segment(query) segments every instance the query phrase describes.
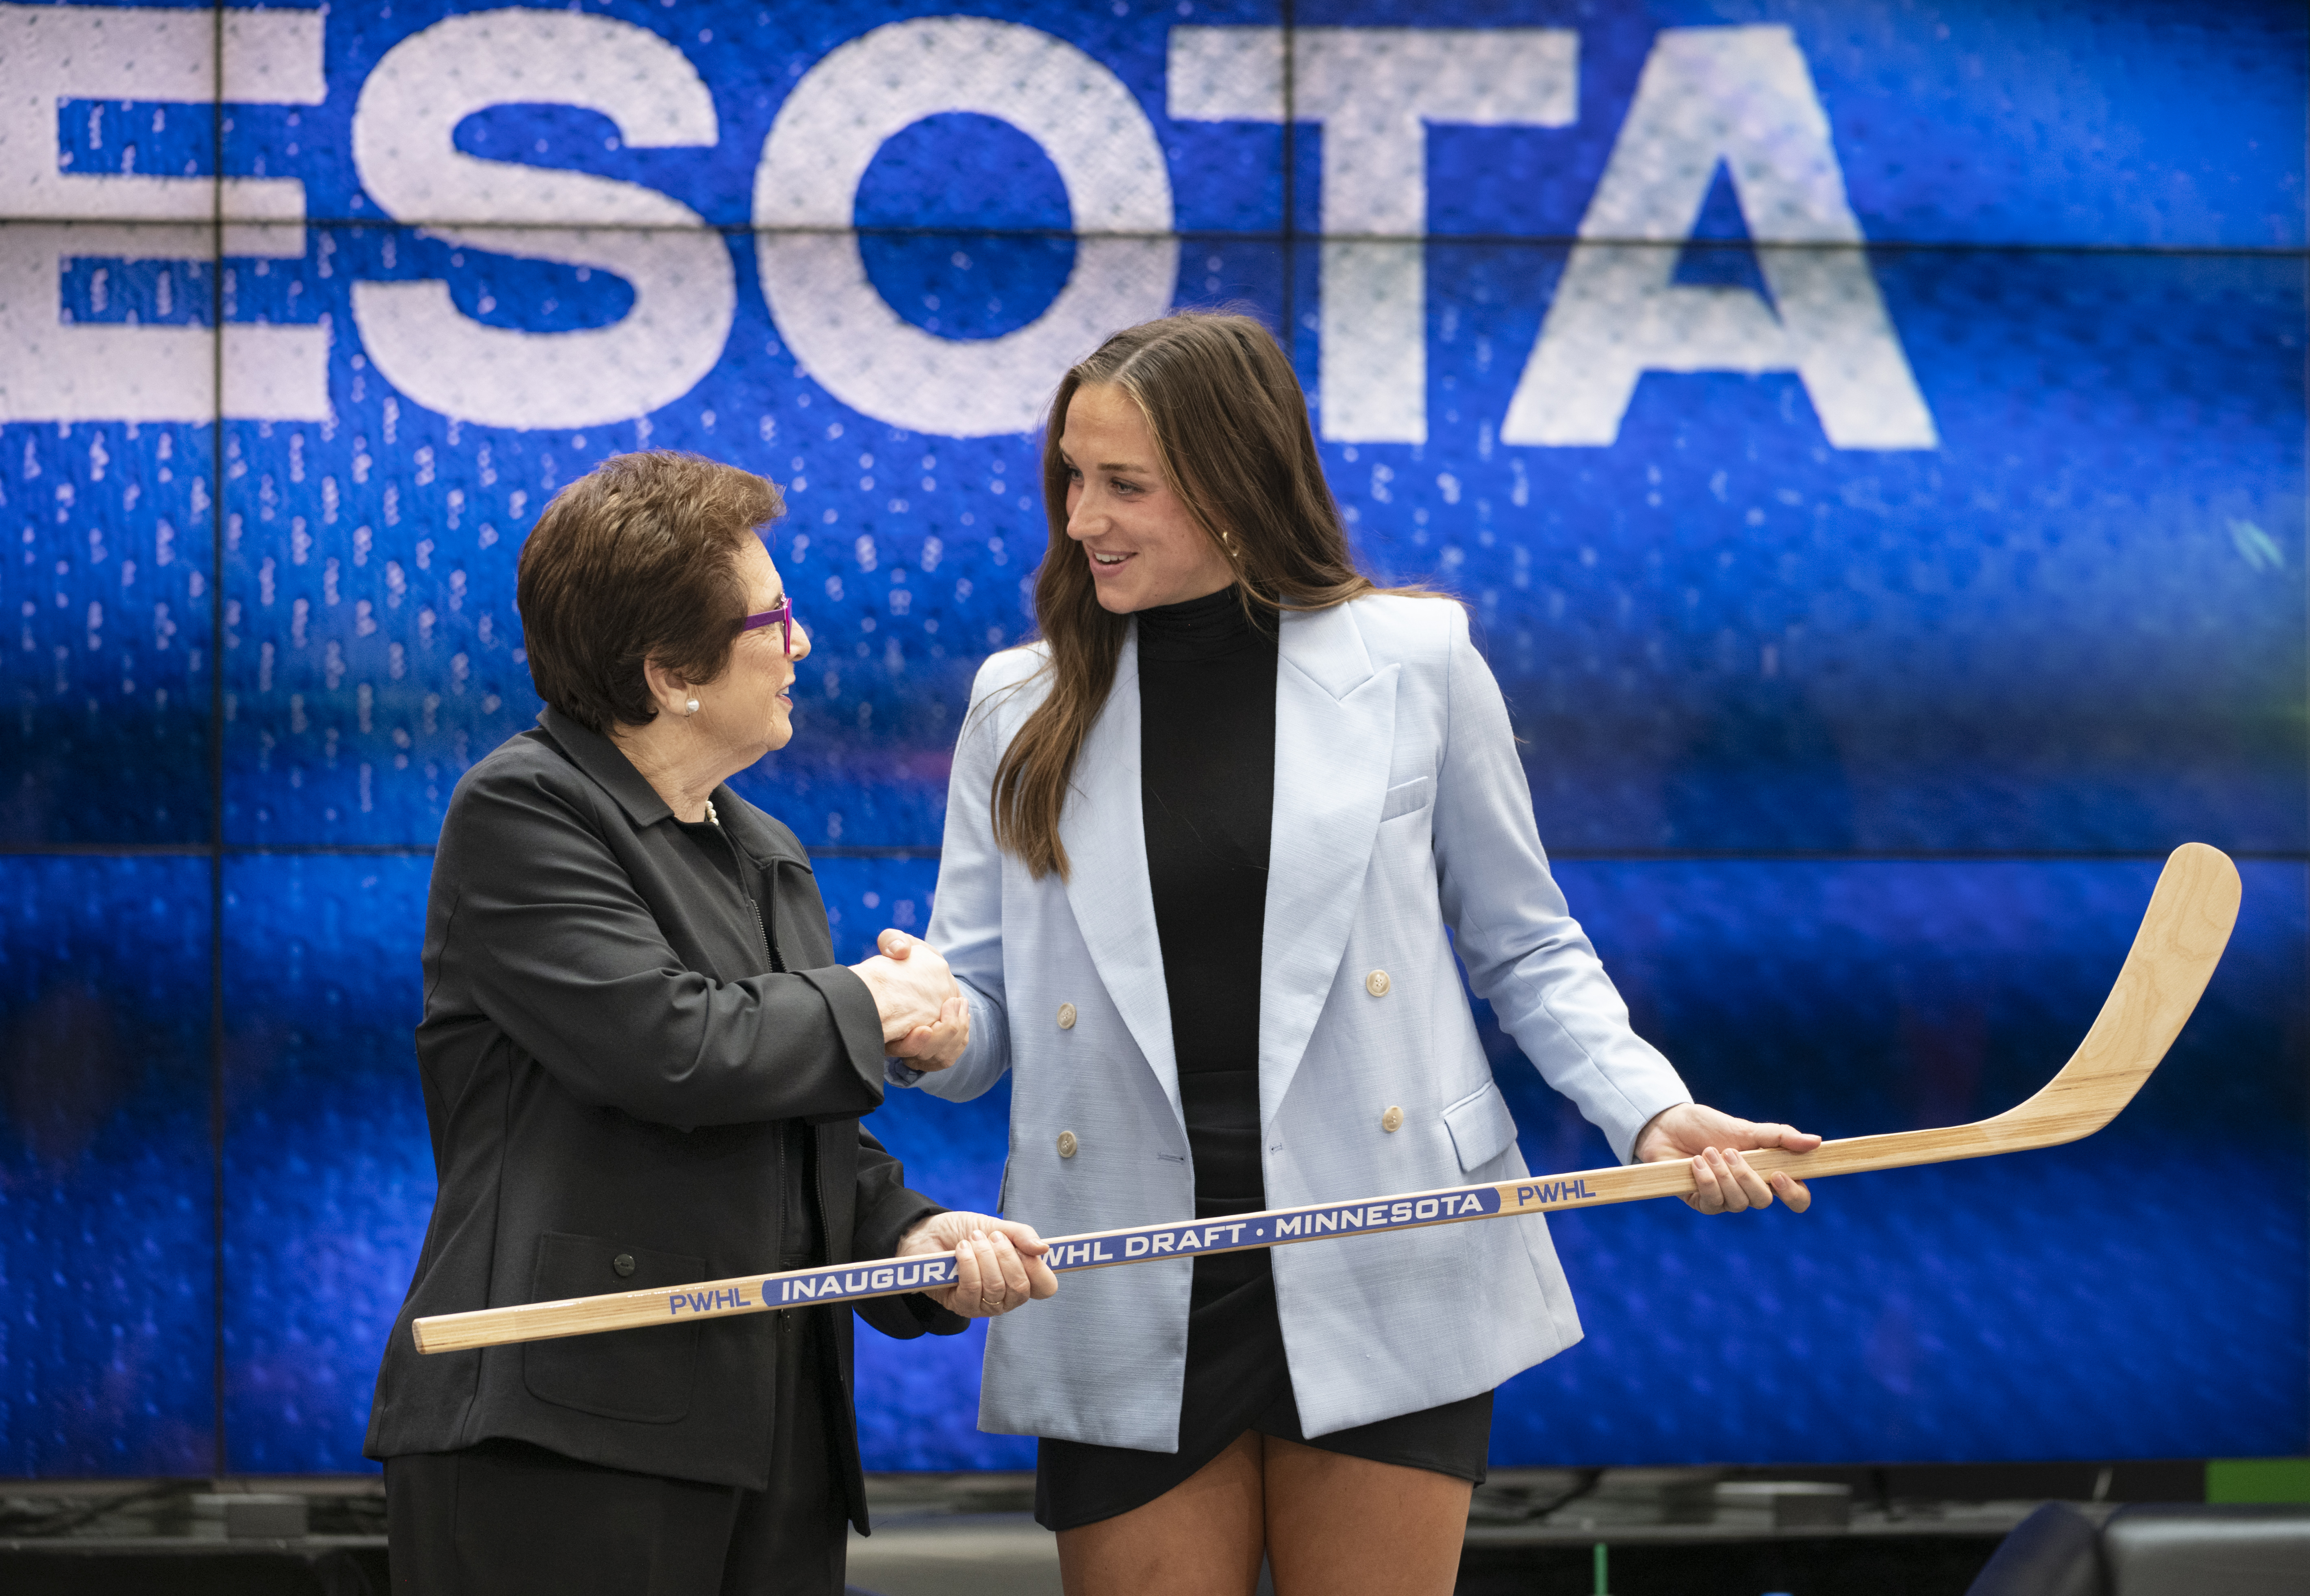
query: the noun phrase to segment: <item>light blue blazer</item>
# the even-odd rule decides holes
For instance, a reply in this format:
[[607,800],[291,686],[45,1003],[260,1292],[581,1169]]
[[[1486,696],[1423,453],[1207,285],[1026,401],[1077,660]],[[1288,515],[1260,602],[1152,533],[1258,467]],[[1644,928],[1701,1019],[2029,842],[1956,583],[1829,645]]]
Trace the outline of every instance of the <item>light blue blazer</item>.
[[[1270,875],[1264,918],[1258,1039],[1265,1197],[1275,1207],[1525,1176],[1512,1116],[1490,1074],[1446,940],[1522,1050],[1627,1158],[1645,1123],[1689,1096],[1672,1065],[1629,1029],[1626,1009],[1550,878],[1502,697],[1456,603],[1376,595],[1281,619]],[[998,653],[981,668],[954,761],[941,872],[929,933],[970,997],[971,1044],[949,1071],[893,1078],[959,1102],[1014,1075],[1003,1211],[1054,1236],[1193,1217],[1194,1186],[1143,838],[1135,630],[1123,649],[1114,688],[1081,753],[1061,827],[1071,877],[1036,879],[991,836],[990,785],[1000,754],[1046,690],[1040,646]],[[1543,1219],[1538,1216],[1284,1246],[1272,1254],[1281,1328],[1304,1431],[1320,1435],[1481,1393],[1579,1340],[1580,1323]],[[1186,1259],[1069,1275],[1055,1297],[992,1322],[985,1370],[980,1427],[1167,1453],[1177,1447],[1193,1267]]]

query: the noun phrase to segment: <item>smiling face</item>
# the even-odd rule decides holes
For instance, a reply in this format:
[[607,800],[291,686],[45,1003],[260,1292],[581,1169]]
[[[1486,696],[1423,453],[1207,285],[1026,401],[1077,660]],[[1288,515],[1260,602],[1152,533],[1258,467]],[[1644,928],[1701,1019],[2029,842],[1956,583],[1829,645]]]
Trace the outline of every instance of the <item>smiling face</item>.
[[1231,585],[1235,573],[1226,555],[1196,523],[1165,478],[1151,434],[1135,401],[1112,384],[1086,384],[1074,391],[1068,406],[1059,448],[1068,471],[1066,533],[1081,548],[1090,567],[1099,604],[1111,613],[1127,613],[1208,595]]
[[[794,655],[786,655],[780,628],[776,622],[742,633],[734,642],[727,666],[714,681],[690,689],[701,706],[690,725],[729,749],[742,768],[788,742],[793,735],[791,688],[798,663],[811,653],[811,642],[798,619],[792,627]],[[764,545],[750,539],[733,562],[746,594],[746,613],[754,614],[774,608],[785,595],[785,585]]]

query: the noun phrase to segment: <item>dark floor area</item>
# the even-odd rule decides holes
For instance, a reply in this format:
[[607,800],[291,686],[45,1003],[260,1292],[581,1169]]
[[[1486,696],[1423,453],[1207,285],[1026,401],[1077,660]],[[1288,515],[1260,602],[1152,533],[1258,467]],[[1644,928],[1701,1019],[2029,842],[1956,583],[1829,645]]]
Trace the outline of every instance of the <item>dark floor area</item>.
[[[2128,1501],[2202,1501],[2202,1462],[2131,1462],[1810,1470],[1499,1470],[1475,1495],[1458,1590],[1464,1596],[1594,1596],[1601,1545],[1611,1592],[1632,1596],[1961,1596],[2007,1532],[2043,1500],[2069,1500],[2097,1517]],[[388,1589],[380,1480],[354,1479],[21,1482],[0,1485],[0,1587],[13,1596],[383,1596]],[[1030,1519],[1030,1476],[910,1474],[873,1478],[877,1534],[853,1542],[852,1583],[874,1596],[1029,1596],[1058,1591],[1055,1543]]]

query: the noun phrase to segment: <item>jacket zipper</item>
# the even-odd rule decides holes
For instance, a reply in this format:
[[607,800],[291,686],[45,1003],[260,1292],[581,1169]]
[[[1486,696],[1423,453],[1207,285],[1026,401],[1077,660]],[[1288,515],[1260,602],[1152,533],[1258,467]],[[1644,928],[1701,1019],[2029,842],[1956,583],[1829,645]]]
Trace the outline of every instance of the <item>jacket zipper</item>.
[[[751,913],[772,973],[786,973],[786,968],[775,941],[771,936],[760,903],[746,889],[744,877],[745,866],[754,862],[739,846],[735,839],[725,829],[721,832],[721,839],[731,853],[737,874],[736,889]],[[777,860],[755,866],[767,890],[775,898],[777,888]]]
[[785,967],[775,943],[770,937],[759,904],[751,896],[742,893],[752,913],[759,934],[769,960],[773,973],[785,973]]

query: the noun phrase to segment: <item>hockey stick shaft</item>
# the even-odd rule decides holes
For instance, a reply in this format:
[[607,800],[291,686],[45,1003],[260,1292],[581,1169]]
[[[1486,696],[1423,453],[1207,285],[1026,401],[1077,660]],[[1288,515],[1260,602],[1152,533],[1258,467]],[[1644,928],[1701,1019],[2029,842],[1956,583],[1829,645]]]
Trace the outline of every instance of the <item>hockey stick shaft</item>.
[[[2119,977],[2083,1043],[2061,1071],[2031,1098],[1995,1117],[1967,1124],[1828,1141],[1803,1154],[1768,1148],[1743,1155],[1759,1173],[1784,1168],[1801,1179],[1970,1158],[2073,1141],[2100,1129],[2129,1101],[2170,1046],[2209,981],[2236,919],[2240,887],[2232,862],[2216,849],[2188,843],[2170,856]],[[1688,1160],[1676,1160],[1374,1198],[1275,1209],[1215,1220],[1157,1224],[1052,1238],[1045,1262],[1060,1273],[1446,1224],[1691,1194],[1697,1187]],[[412,1328],[420,1352],[435,1353],[838,1302],[849,1303],[952,1285],[957,1276],[953,1255],[939,1253],[419,1318]]]

